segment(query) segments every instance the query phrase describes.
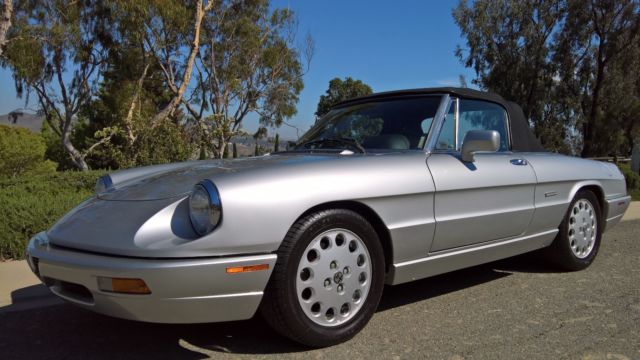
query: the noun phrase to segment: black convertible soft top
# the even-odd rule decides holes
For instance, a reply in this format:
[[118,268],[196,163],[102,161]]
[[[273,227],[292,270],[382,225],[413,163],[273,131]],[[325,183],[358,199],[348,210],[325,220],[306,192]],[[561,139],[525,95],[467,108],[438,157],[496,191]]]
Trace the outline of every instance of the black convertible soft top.
[[465,88],[445,87],[435,88],[411,89],[377,93],[367,96],[350,99],[336,104],[333,108],[339,108],[357,103],[387,99],[393,97],[439,94],[448,94],[463,98],[485,100],[499,104],[505,108],[508,114],[510,121],[510,128],[512,144],[512,151],[525,152],[541,152],[545,151],[540,143],[531,130],[522,109],[517,103],[508,101],[497,94]]

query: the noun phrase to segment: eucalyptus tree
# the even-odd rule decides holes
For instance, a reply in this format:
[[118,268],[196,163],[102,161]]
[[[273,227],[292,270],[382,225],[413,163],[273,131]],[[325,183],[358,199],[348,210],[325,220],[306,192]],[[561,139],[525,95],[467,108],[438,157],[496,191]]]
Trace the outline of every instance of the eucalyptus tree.
[[549,149],[576,153],[586,157],[630,152],[637,129],[636,119],[640,117],[640,109],[637,104],[640,73],[637,50],[640,39],[640,0],[541,0],[537,1],[507,0],[494,1],[479,0],[469,5],[463,0],[452,13],[466,40],[466,48],[459,47],[456,52],[461,61],[476,72],[475,85],[494,91],[522,105],[526,115],[534,125],[536,134]]
[[3,0],[2,11],[0,14],[0,56],[2,56],[3,50],[6,43],[6,35],[10,27],[13,14],[13,0]]
[[509,100],[514,101],[521,105],[526,116],[532,123],[536,135],[546,147],[558,150],[563,150],[565,124],[557,121],[554,109],[549,107],[556,70],[553,60],[554,35],[564,18],[566,11],[566,4],[564,0],[535,1],[494,0],[478,0],[470,4],[462,0],[453,12],[454,20],[459,26],[466,41],[466,47],[457,46],[456,54],[465,66],[474,69],[477,78],[471,81],[482,88],[499,93]]
[[60,138],[61,144],[73,163],[78,169],[87,170],[86,156],[97,147],[108,141],[108,136],[82,149],[73,143],[71,135],[74,123],[81,108],[91,99],[105,65],[106,49],[103,45],[108,39],[104,11],[100,1],[90,1],[39,0],[27,2],[15,11],[5,50],[3,64],[12,70],[18,94],[35,94],[41,110],[51,128]]
[[152,127],[158,126],[163,120],[174,113],[183,102],[183,98],[189,86],[193,73],[193,69],[200,47],[203,21],[219,2],[215,0],[180,1],[176,0],[151,0],[149,9],[144,17],[145,21],[144,27],[145,45],[157,62],[165,75],[166,84],[173,93],[173,98],[152,118]]
[[320,117],[327,113],[333,105],[340,102],[348,99],[371,94],[373,91],[369,85],[360,80],[354,79],[350,77],[347,77],[343,80],[337,77],[329,81],[329,86],[325,94],[320,97],[315,114],[317,118]]
[[287,9],[271,9],[268,0],[230,0],[215,2],[213,8],[205,16],[202,26],[202,40],[195,64],[196,81],[190,94],[184,104],[190,115],[198,122],[206,144],[211,144],[215,157],[222,157],[231,137],[242,133],[242,124],[249,115],[257,116],[261,128],[279,126],[296,112],[296,104],[303,85],[302,77],[313,55],[313,42],[308,34],[302,45],[297,45],[297,25],[293,12]]
[[[623,94],[619,89],[635,87],[628,82],[637,82],[640,75],[640,67],[633,63],[633,50],[637,47],[640,40],[640,0],[594,0],[588,1],[568,0],[567,16],[558,35],[555,58],[559,66],[560,88],[571,97],[574,105],[573,114],[578,117],[583,143],[581,155],[585,157],[608,154],[615,145],[614,134],[619,126],[612,117],[618,109],[617,102],[634,95],[626,90]],[[623,96],[620,100],[614,97]],[[636,118],[640,113],[634,113]]]
[[[157,115],[163,112],[176,96],[165,75],[160,62],[163,58],[156,51],[186,47],[189,42],[190,23],[194,20],[192,16],[193,4],[180,1],[160,0],[142,0],[133,2],[125,0],[108,0],[103,3],[108,9],[111,25],[108,65],[103,74],[96,96],[81,112],[89,121],[89,133],[97,132],[98,136],[111,137],[107,145],[93,152],[89,158],[90,164],[97,167],[118,168],[184,160],[192,156],[188,129],[185,125],[182,111],[175,109],[162,120],[157,120]],[[179,62],[183,52],[175,51],[173,60]],[[176,64],[170,63],[174,73],[183,71]],[[153,34],[162,29],[163,38],[159,39]]]

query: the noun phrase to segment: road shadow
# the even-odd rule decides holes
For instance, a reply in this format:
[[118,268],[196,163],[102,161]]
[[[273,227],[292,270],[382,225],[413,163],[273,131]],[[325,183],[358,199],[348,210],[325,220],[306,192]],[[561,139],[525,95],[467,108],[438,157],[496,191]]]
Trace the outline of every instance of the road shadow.
[[497,271],[515,273],[560,273],[565,272],[547,260],[546,255],[543,251],[547,249],[544,249],[497,261],[488,265],[492,266]]
[[491,263],[482,265],[436,276],[403,284],[392,286],[385,286],[384,292],[377,311],[384,311],[409,304],[430,299],[440,296],[499,279],[510,275],[510,272],[497,271]]
[[[225,323],[182,325],[151,324],[111,318],[65,304],[34,308],[18,311],[6,311],[8,307],[0,308],[0,353],[5,358],[47,358],[92,359],[167,358],[192,359],[215,356],[221,353],[242,354],[269,354],[303,352],[308,349],[276,334],[259,315],[250,320]],[[385,311],[401,306],[433,298],[509,276],[513,272],[529,272],[538,268],[527,258],[515,258],[515,260],[495,262],[397,286],[386,286],[378,311]],[[16,298],[24,298],[27,293],[39,293],[43,290],[35,286],[15,291]],[[46,298],[55,299],[51,294]]]
[[39,284],[26,287],[16,290],[11,293],[11,299],[12,303],[9,305],[0,307],[0,314],[11,312],[28,310],[29,309],[49,306],[63,304],[64,301],[52,295],[46,286]]

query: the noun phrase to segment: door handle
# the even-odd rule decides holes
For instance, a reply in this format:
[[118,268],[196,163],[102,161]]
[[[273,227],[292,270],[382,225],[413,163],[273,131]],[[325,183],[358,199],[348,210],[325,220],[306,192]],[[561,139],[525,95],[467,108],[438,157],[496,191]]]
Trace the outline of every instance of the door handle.
[[528,165],[528,162],[524,159],[513,159],[509,162],[513,165],[522,166]]

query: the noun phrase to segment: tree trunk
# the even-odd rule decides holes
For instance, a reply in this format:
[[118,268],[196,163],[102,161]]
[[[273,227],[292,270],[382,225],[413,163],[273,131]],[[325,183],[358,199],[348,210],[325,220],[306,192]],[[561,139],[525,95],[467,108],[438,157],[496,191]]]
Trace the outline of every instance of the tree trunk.
[[639,141],[633,145],[632,153],[631,158],[632,159],[631,164],[631,168],[636,174],[640,174],[640,139],[638,139]]
[[224,159],[227,149],[227,141],[225,137],[224,136],[220,136],[218,140],[218,154],[217,154],[219,159]]
[[88,171],[89,169],[87,164],[84,159],[82,155],[73,145],[70,140],[70,132],[68,131],[63,133],[63,135],[61,138],[61,142],[65,150],[69,155],[72,161],[77,168],[82,171]]
[[128,140],[130,147],[135,142],[137,137],[135,135],[132,122],[135,109],[139,99],[143,86],[150,64],[147,64],[145,67],[141,76],[138,80],[136,87],[134,91],[129,109],[124,122],[127,133]]
[[584,158],[594,156],[593,146],[593,142],[595,138],[595,129],[598,115],[598,111],[600,99],[600,92],[604,82],[605,60],[603,60],[604,52],[604,46],[602,43],[603,39],[600,39],[601,43],[598,49],[598,54],[595,84],[592,94],[591,101],[591,107],[586,121],[583,125],[583,147],[581,155]]
[[11,22],[13,10],[13,0],[4,0],[4,3],[2,13],[0,20],[0,56],[2,56],[4,47],[6,43],[6,35],[11,25]]
[[182,82],[171,100],[152,120],[152,127],[156,127],[161,122],[173,113],[182,101],[183,96],[188,86],[190,81],[195,60],[199,51],[200,41],[200,33],[202,21],[205,14],[211,7],[214,1],[210,1],[206,8],[203,9],[203,0],[198,0],[196,7],[196,12],[194,28],[194,37],[192,42],[191,49],[184,72]]

